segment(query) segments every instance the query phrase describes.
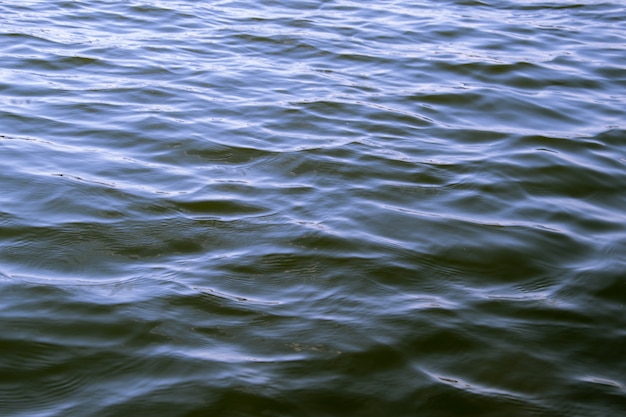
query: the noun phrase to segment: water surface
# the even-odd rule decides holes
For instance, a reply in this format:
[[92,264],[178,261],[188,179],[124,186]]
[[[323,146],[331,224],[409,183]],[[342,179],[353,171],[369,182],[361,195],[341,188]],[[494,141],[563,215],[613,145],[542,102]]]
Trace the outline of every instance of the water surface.
[[626,34],[626,7],[618,1],[379,1],[366,4],[344,0],[276,1],[75,1],[0,2],[0,400],[1,416],[195,417],[200,416],[621,416],[626,408]]

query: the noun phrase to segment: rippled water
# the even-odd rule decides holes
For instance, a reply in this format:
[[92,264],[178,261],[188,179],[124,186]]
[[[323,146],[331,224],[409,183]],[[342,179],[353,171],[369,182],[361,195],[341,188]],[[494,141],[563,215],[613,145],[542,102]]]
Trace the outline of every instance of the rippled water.
[[403,2],[392,0],[365,3],[344,0],[274,1],[0,1],[0,350],[0,416],[569,416],[622,416],[626,408],[626,5],[617,1],[460,0]]

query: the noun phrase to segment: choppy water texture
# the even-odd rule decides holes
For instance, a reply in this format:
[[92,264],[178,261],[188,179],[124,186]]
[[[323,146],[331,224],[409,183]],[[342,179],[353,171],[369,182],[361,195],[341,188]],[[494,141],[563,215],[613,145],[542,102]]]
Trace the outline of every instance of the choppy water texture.
[[25,417],[230,416],[527,416],[608,417],[626,414],[626,6],[621,1],[456,0],[432,1],[100,1],[0,1],[0,415]]

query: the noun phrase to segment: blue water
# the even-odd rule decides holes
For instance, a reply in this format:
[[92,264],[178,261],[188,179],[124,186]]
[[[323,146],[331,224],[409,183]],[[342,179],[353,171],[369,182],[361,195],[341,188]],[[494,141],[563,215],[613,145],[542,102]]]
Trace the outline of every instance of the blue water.
[[100,1],[0,1],[0,402],[0,416],[172,416],[529,416],[606,417],[626,414],[626,6],[618,1],[382,1],[366,3],[346,1]]

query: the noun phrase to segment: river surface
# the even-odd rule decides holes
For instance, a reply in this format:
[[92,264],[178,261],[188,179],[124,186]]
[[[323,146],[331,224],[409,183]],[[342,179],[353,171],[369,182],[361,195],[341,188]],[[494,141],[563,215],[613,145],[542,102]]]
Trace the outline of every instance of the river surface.
[[158,1],[8,1],[0,1],[0,409],[1,417],[173,417],[234,416],[616,417],[626,415],[626,4],[616,0],[430,0]]

